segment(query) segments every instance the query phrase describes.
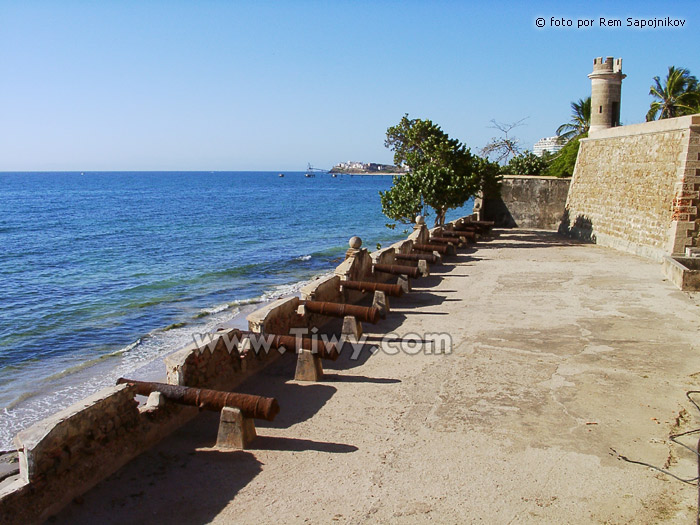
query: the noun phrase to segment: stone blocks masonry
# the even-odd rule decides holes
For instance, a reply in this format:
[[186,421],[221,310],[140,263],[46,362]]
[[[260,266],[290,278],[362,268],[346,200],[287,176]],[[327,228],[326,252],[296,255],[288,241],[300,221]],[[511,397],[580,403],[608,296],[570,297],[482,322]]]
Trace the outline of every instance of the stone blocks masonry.
[[689,247],[698,247],[700,171],[700,115],[687,116],[621,127],[614,127],[591,132],[588,139],[582,139],[560,230],[571,235],[659,261],[666,254],[681,255]]

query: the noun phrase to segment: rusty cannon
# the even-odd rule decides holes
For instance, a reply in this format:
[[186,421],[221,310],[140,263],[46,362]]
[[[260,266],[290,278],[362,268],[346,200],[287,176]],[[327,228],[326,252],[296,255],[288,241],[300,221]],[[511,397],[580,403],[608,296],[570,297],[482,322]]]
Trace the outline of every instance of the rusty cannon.
[[472,221],[472,225],[476,226],[478,232],[486,235],[490,234],[492,229],[495,225],[495,222],[491,221]]
[[474,240],[476,236],[474,231],[443,231],[441,235],[443,237],[462,238],[462,237],[468,240]]
[[456,237],[431,237],[430,239],[430,243],[447,244],[458,244],[460,243],[460,239]]
[[427,263],[434,264],[438,263],[438,258],[434,254],[430,253],[421,253],[417,254],[395,254],[395,259],[402,261],[416,261],[425,260]]
[[364,293],[379,291],[384,292],[386,295],[394,297],[401,297],[403,294],[403,289],[400,285],[396,284],[379,283],[360,281],[341,281],[340,285],[344,288],[360,291]]
[[421,276],[420,270],[417,267],[401,265],[383,264],[374,264],[374,271],[392,274],[395,275],[405,275],[412,278],[417,278]]
[[458,232],[462,234],[474,234],[482,232],[481,228],[474,226],[467,226],[461,225],[463,226],[455,226],[453,231]]
[[177,403],[214,411],[220,411],[226,407],[238,408],[245,417],[273,421],[280,409],[276,399],[252,395],[175,385],[153,382],[146,382],[119,378],[116,384],[127,384],[135,387],[139,395],[147,396],[154,392],[159,392],[168,400]]
[[414,244],[412,249],[416,251],[427,252],[437,252],[442,255],[448,255],[448,247],[444,245],[422,244]]
[[304,337],[299,338],[295,336],[291,335],[263,334],[249,331],[234,329],[232,333],[240,340],[247,337],[251,342],[253,348],[260,347],[273,349],[277,350],[283,347],[288,350],[298,350],[302,349],[309,350],[317,354],[320,358],[334,361],[338,359],[339,353],[337,346],[331,342],[325,342],[316,338]]
[[330,317],[343,318],[347,316],[353,317],[359,321],[375,324],[380,320],[380,311],[375,307],[366,307],[348,304],[327,302],[317,301],[303,300],[298,303],[303,305],[308,312]]
[[455,226],[455,230],[460,231],[475,231],[481,233],[487,233],[494,227],[495,223],[492,221],[473,221]]

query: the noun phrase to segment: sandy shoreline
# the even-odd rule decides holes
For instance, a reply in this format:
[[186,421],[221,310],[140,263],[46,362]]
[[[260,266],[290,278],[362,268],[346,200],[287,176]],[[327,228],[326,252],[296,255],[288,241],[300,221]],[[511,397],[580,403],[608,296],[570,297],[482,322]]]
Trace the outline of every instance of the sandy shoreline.
[[[284,286],[295,291],[274,294],[255,302],[244,302],[236,307],[239,311],[229,319],[211,324],[210,329],[206,329],[207,323],[202,323],[198,330],[195,326],[190,327],[191,335],[175,346],[169,348],[163,353],[141,363],[130,364],[128,353],[114,356],[117,352],[84,364],[79,364],[48,379],[44,379],[33,386],[35,390],[9,405],[10,412],[0,416],[0,422],[4,423],[3,434],[8,437],[0,443],[0,450],[12,451],[16,448],[12,440],[17,433],[59,410],[70,406],[112,384],[105,381],[105,377],[113,376],[115,381],[118,376],[147,381],[166,381],[166,372],[164,361],[166,357],[175,353],[194,341],[194,335],[229,327],[247,330],[248,326],[246,318],[250,313],[279,298],[299,295],[299,289],[310,281],[304,280]],[[34,417],[32,421],[27,422],[26,416]],[[142,337],[139,341],[151,335],[155,332]],[[324,274],[320,274],[312,279],[320,278]],[[189,329],[187,323],[182,330]],[[17,416],[17,420],[9,419]],[[37,405],[41,412],[37,412]]]

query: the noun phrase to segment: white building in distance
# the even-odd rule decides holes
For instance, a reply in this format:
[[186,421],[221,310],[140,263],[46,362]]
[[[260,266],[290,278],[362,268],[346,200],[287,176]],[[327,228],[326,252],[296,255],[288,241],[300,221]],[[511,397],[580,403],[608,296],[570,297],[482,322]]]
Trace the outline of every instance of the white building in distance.
[[555,153],[562,149],[564,144],[560,140],[559,136],[555,136],[549,137],[542,138],[535,143],[533,147],[533,152],[536,156],[541,157],[545,151],[549,151],[551,153]]

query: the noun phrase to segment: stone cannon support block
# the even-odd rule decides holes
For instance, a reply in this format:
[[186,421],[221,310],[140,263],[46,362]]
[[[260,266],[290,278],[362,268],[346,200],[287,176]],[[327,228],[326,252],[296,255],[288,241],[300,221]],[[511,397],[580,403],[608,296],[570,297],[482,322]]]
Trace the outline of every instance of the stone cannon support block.
[[372,306],[378,309],[382,318],[386,318],[386,317],[390,310],[389,300],[384,291],[375,291],[374,294]]
[[351,316],[344,316],[343,323],[341,333],[355,340],[359,340],[363,333],[362,324],[355,317]]
[[312,352],[311,350],[301,349],[298,354],[294,380],[300,381],[320,381],[323,376],[323,370],[320,357]]
[[404,293],[408,293],[411,291],[411,287],[409,277],[405,275],[400,275],[396,283],[400,285],[404,291]]
[[238,408],[230,407],[224,407],[221,411],[220,421],[217,438],[216,447],[226,449],[245,449],[257,436],[253,418],[246,418]]
[[430,275],[429,266],[426,260],[419,260],[418,263],[418,268],[420,272],[423,277],[426,277]]

